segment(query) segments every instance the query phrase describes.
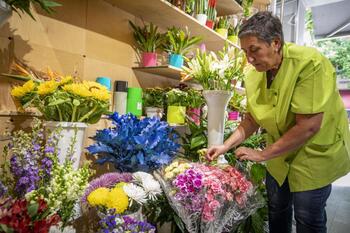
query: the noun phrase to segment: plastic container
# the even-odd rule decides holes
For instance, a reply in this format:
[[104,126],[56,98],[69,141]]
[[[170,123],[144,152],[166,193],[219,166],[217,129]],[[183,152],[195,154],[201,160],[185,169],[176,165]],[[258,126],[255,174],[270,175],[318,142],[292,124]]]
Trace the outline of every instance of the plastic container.
[[126,81],[115,81],[113,96],[113,107],[112,111],[117,112],[118,112],[118,114],[122,115],[126,114],[127,110],[127,102],[128,86],[128,82]]
[[142,114],[142,88],[128,88],[127,101],[127,113],[131,113],[136,116],[141,116]]

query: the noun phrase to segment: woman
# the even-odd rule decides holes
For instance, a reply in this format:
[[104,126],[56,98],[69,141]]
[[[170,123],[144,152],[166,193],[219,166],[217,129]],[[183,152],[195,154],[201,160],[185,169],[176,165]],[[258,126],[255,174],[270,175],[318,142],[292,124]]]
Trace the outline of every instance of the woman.
[[224,144],[210,148],[207,153],[207,158],[211,160],[237,146],[252,134],[260,127],[264,128],[268,134],[268,147],[261,151],[240,147],[234,152],[240,160],[267,161],[267,171],[266,184],[268,196],[269,220],[270,233],[277,233],[291,232],[292,212],[293,204],[297,233],[309,232],[322,233],[327,231],[325,206],[331,191],[331,183],[350,171],[350,136],[347,116],[340,96],[336,86],[336,77],[334,69],[329,61],[315,49],[284,42],[281,22],[269,12],[259,12],[253,16],[242,25],[239,34],[240,42],[249,62],[255,68],[248,73],[245,81],[248,113],[237,129]]

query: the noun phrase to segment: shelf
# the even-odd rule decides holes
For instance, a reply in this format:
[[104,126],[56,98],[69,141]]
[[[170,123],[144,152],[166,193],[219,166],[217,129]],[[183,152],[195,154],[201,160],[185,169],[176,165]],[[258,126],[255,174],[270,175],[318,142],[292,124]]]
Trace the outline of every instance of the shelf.
[[271,4],[271,0],[254,0],[253,5],[262,5],[267,6]]
[[216,9],[217,11],[217,15],[220,16],[230,15],[242,12],[243,10],[243,8],[234,0],[218,0],[217,3]]
[[11,111],[0,111],[0,116],[22,116],[37,117],[41,117],[42,115],[41,113],[37,112],[27,112]]
[[181,75],[181,69],[178,68],[173,66],[167,65],[163,66],[149,67],[135,67],[131,68],[135,71],[138,71],[147,73],[155,75],[158,75],[166,77],[180,81]]
[[173,26],[178,27],[184,30],[187,26],[190,31],[192,36],[201,36],[208,50],[216,51],[222,49],[226,42],[230,45],[238,47],[238,46],[227,40],[223,37],[214,31],[205,26],[199,24],[197,20],[179,9],[168,2],[164,0],[105,0],[113,5],[138,17],[145,21],[153,23],[164,29],[169,28]]

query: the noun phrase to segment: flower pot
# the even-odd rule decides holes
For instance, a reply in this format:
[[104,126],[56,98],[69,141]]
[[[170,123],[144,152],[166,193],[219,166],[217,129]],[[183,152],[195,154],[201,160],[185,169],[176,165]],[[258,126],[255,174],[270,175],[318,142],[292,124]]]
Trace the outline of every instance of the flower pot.
[[12,12],[11,8],[10,7],[4,0],[0,0],[0,27],[2,27],[10,16],[11,16]]
[[229,112],[228,115],[228,120],[231,121],[237,121],[239,117],[239,112],[237,111],[231,111],[233,112]]
[[[224,136],[225,114],[226,109],[229,101],[232,96],[232,92],[228,91],[214,90],[204,90],[203,95],[206,101],[208,108],[208,114],[207,118],[208,122],[208,147],[216,145],[223,145]],[[218,159],[218,163],[225,163],[226,159],[225,161],[223,154]]]
[[161,119],[163,115],[163,110],[162,108],[154,107],[147,107],[145,108],[146,116],[149,117],[155,117]]
[[238,36],[234,35],[231,35],[227,37],[228,40],[235,44],[238,44]]
[[[58,148],[60,148],[60,152],[58,158],[60,163],[63,164],[66,158],[69,158],[70,156],[73,161],[73,167],[76,171],[79,167],[81,154],[83,150],[83,146],[85,134],[85,130],[88,125],[84,123],[78,122],[59,122],[49,121],[45,123],[45,128],[46,132],[55,130],[57,127],[62,129],[59,135]],[[75,135],[76,130],[76,138],[75,142],[73,146],[74,152],[72,155],[69,155],[69,149]]]
[[205,25],[207,20],[207,15],[205,14],[197,14],[196,17],[197,21],[202,25]]
[[228,29],[224,28],[217,28],[215,31],[219,34],[226,39],[227,39],[228,31]]
[[214,21],[210,20],[207,20],[206,22],[206,26],[210,28],[211,29],[213,29],[214,25]]
[[172,66],[180,68],[183,66],[184,60],[182,55],[178,54],[170,54],[169,59],[169,64]]
[[146,52],[142,53],[142,65],[145,67],[156,66],[157,60],[157,54],[154,52]]
[[167,122],[170,124],[184,124],[185,122],[186,111],[186,107],[182,106],[168,106],[167,113]]
[[187,112],[188,115],[193,122],[197,125],[198,125],[200,124],[200,120],[201,108],[189,108]]

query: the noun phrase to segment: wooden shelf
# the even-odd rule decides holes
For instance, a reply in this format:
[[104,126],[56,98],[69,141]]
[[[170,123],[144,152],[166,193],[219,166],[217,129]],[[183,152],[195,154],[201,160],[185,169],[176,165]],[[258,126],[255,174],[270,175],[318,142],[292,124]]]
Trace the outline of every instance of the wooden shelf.
[[22,116],[37,117],[41,117],[42,115],[41,113],[37,112],[27,112],[11,111],[0,111],[0,116]]
[[135,71],[138,71],[148,73],[150,74],[162,76],[180,81],[181,75],[181,69],[173,66],[167,65],[163,66],[149,67],[135,67],[131,68]]
[[260,5],[261,6],[262,5],[267,6],[271,4],[271,0],[254,0],[253,5]]
[[230,15],[238,13],[243,12],[243,8],[234,0],[218,0],[217,3],[216,10],[217,8],[217,15],[220,16]]
[[214,31],[207,27],[199,24],[197,20],[179,9],[168,2],[164,0],[105,0],[113,5],[138,17],[145,21],[153,23],[164,29],[169,28],[173,26],[178,27],[184,30],[187,26],[190,31],[192,36],[201,36],[208,50],[216,51],[222,49],[226,42],[230,45],[238,47],[238,46],[227,40],[223,37]]

